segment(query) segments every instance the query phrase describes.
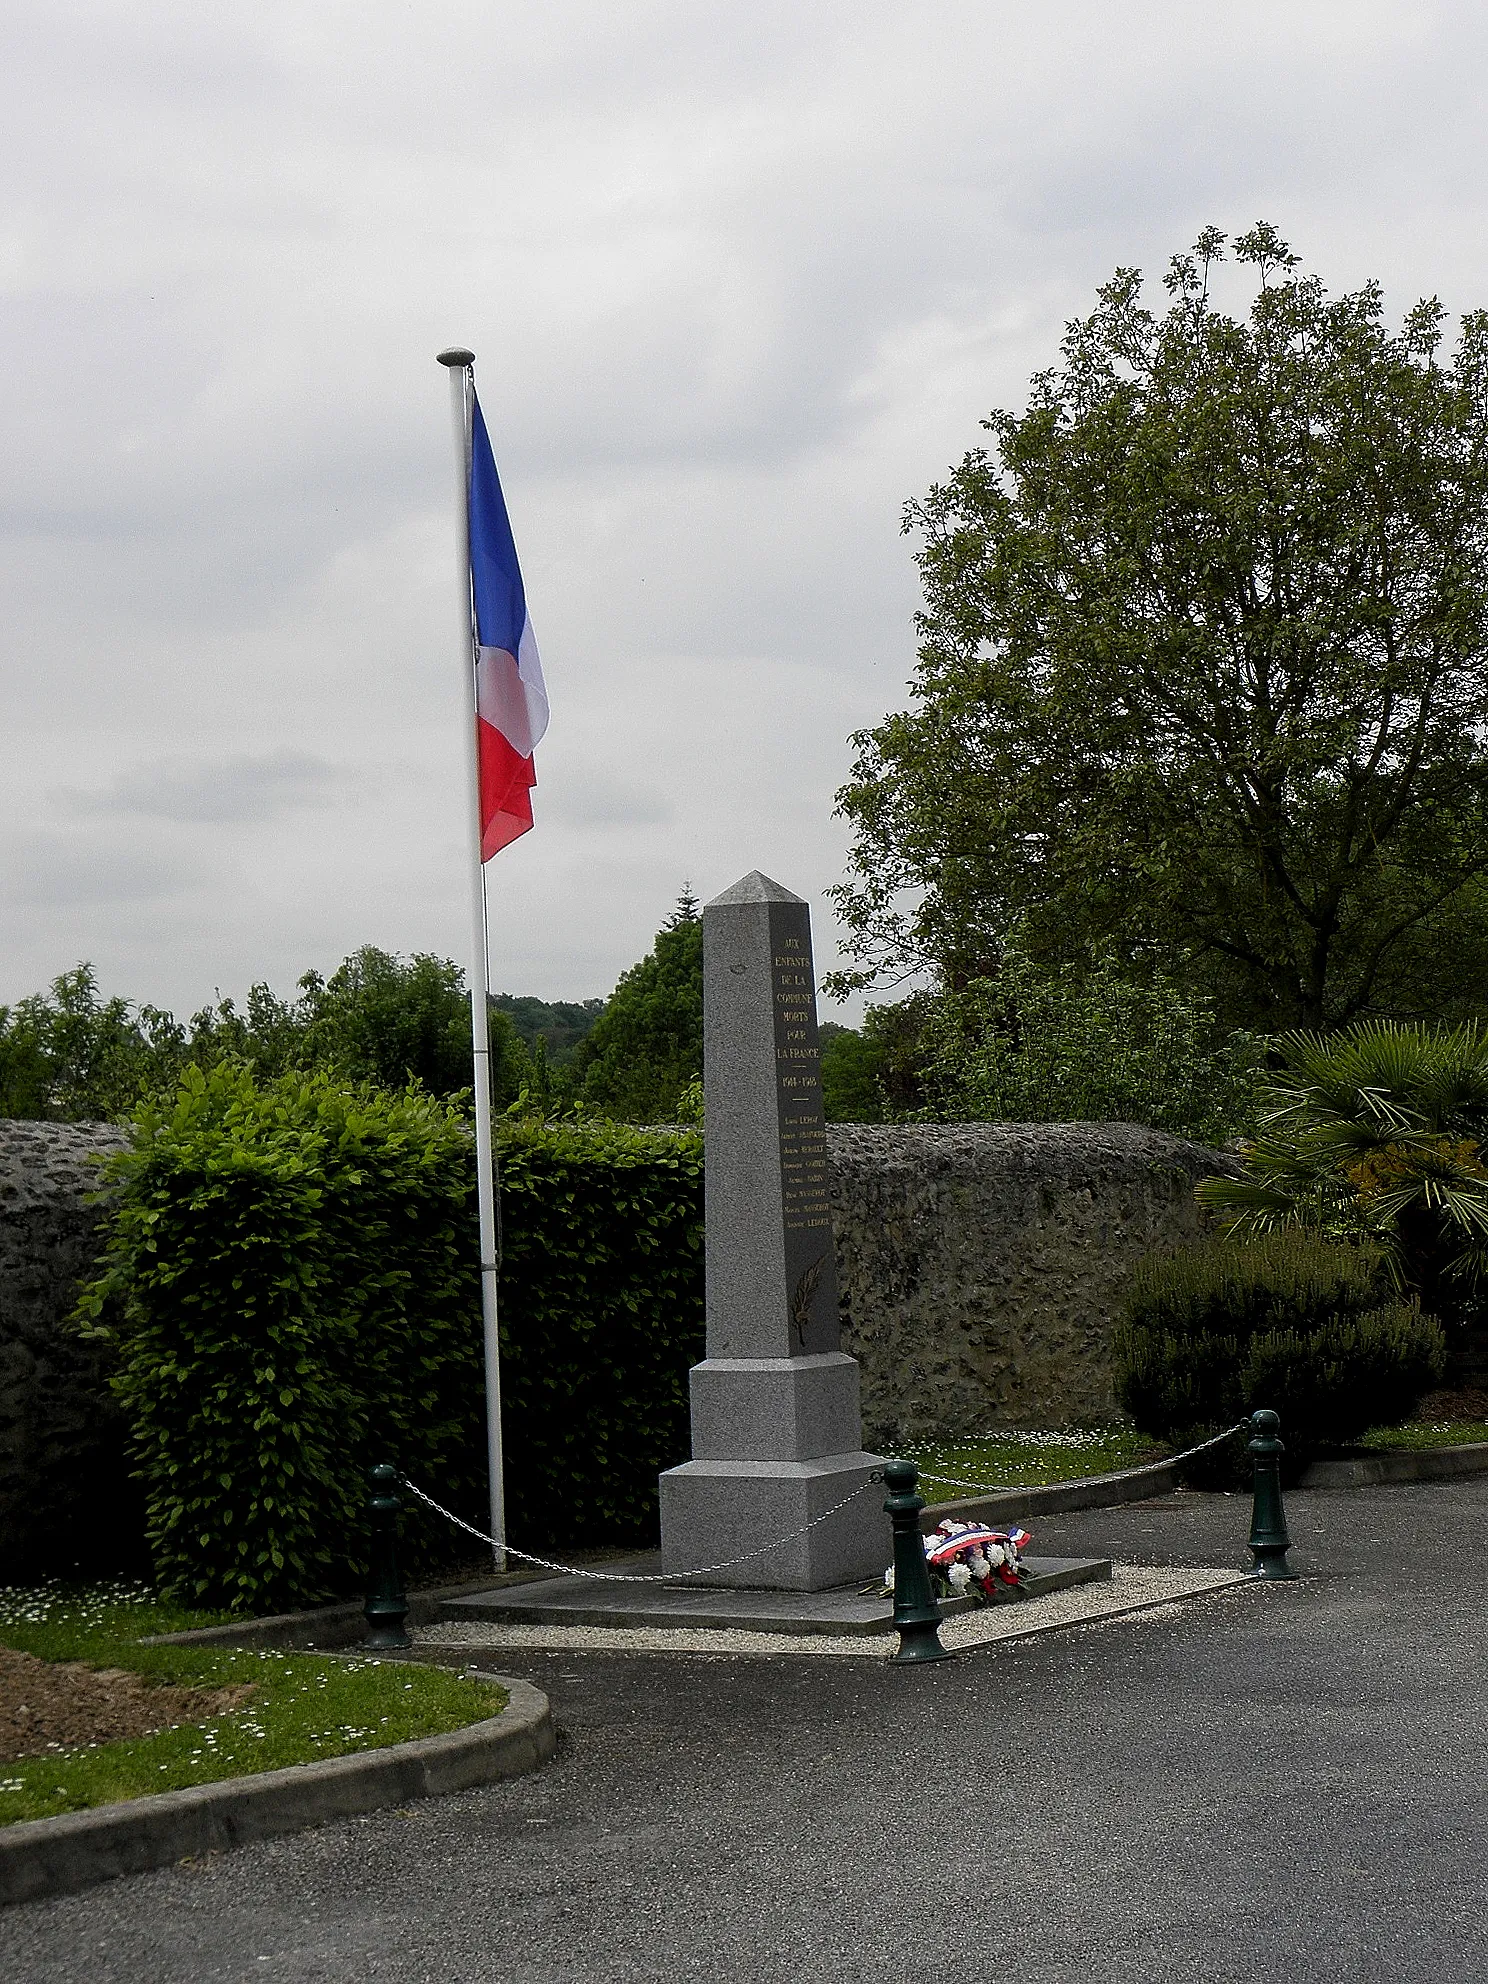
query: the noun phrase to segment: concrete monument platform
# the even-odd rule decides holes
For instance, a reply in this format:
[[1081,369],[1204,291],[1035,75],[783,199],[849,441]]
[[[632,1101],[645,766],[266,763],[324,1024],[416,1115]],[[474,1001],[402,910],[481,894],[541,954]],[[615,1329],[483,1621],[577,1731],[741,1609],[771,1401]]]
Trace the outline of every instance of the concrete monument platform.
[[[696,1584],[607,1585],[590,1578],[562,1576],[448,1600],[437,1615],[442,1623],[558,1625],[606,1627],[704,1627],[790,1635],[817,1634],[840,1636],[881,1634],[891,1625],[892,1601],[856,1585],[818,1591],[701,1588]],[[1028,1601],[1074,1585],[1111,1580],[1112,1560],[1028,1557],[1024,1599],[1010,1601],[1005,1609],[1011,1613]],[[660,1566],[656,1552],[611,1566],[617,1574],[653,1575]],[[977,1609],[965,1598],[942,1603],[945,1616]]]

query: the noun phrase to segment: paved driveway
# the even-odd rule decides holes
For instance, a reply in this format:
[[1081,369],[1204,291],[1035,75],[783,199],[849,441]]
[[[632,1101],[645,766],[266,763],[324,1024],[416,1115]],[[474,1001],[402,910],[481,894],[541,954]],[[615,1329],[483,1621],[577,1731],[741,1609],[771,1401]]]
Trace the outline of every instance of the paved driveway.
[[[549,1980],[833,1980],[833,1984],[1010,1978],[1017,1984],[1354,1984],[1354,1980],[1488,1981],[1488,1730],[1483,1623],[1488,1576],[1488,1481],[1291,1497],[1303,1583],[1230,1592],[1189,1606],[909,1673],[846,1660],[543,1656],[503,1662],[550,1691],[565,1736],[557,1761],[518,1783],[375,1816],[0,1915],[0,1974],[10,1983],[216,1984],[216,1980],[386,1980],[390,1984],[549,1984]],[[1178,1496],[1163,1504],[1044,1520],[1036,1547],[1198,1564],[1234,1561],[1248,1512],[1238,1498]]]

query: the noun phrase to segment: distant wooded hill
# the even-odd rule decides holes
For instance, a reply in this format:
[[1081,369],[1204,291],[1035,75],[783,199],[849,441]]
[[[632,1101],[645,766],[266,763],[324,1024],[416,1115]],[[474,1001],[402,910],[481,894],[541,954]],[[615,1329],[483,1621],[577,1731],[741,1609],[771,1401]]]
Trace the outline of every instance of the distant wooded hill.
[[544,1041],[548,1065],[561,1066],[570,1059],[578,1045],[591,1030],[607,1003],[606,999],[594,998],[578,1002],[546,1001],[534,996],[499,993],[490,995],[491,1008],[504,1014],[510,1019],[519,1039],[530,1055],[539,1037]]

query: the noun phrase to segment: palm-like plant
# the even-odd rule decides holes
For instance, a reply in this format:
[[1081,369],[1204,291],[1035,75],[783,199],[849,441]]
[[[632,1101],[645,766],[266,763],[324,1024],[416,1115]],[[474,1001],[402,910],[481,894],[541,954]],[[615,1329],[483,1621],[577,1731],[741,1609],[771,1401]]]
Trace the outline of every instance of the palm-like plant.
[[1380,1244],[1396,1284],[1416,1290],[1428,1311],[1452,1314],[1488,1276],[1488,1034],[1475,1023],[1449,1029],[1368,1021],[1330,1036],[1297,1031],[1274,1042],[1281,1063],[1263,1092],[1260,1134],[1242,1149],[1248,1176],[1203,1180],[1197,1195],[1229,1234],[1264,1233],[1306,1225],[1342,1237],[1369,1237]]

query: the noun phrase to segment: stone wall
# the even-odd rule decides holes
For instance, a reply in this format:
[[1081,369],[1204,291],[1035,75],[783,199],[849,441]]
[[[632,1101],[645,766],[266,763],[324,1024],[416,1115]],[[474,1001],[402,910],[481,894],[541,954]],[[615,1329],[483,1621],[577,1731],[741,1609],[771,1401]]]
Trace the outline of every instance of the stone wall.
[[1233,1162],[1219,1152],[1155,1130],[1122,1123],[830,1126],[844,1345],[862,1364],[865,1435],[868,1444],[974,1432],[996,1425],[1053,1426],[1116,1416],[1108,1336],[1132,1264],[1147,1251],[1193,1238],[1203,1229],[1192,1191],[1198,1179]]
[[81,1279],[91,1271],[98,1255],[97,1212],[85,1196],[97,1187],[96,1155],[123,1147],[124,1133],[115,1126],[0,1121],[0,1581],[83,1568],[118,1568],[138,1558],[140,1519],[137,1493],[127,1479],[121,1422],[112,1405],[96,1353],[64,1325]]
[[[844,1344],[862,1363],[864,1419],[870,1445],[1006,1425],[1056,1426],[1115,1414],[1107,1337],[1126,1277],[1141,1253],[1199,1233],[1193,1183],[1226,1162],[1221,1153],[1142,1127],[1109,1123],[1061,1125],[830,1126]],[[125,1135],[113,1126],[0,1122],[0,1581],[70,1568],[117,1568],[138,1561],[143,1522],[138,1489],[128,1481],[123,1432],[96,1355],[65,1326],[80,1281],[97,1258],[96,1154],[121,1148]]]

